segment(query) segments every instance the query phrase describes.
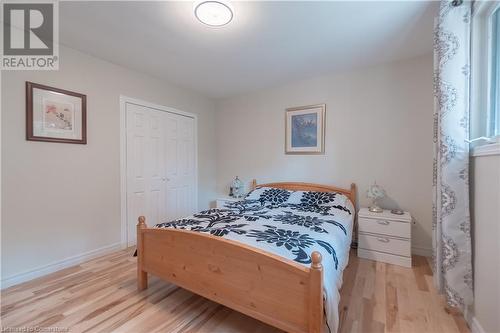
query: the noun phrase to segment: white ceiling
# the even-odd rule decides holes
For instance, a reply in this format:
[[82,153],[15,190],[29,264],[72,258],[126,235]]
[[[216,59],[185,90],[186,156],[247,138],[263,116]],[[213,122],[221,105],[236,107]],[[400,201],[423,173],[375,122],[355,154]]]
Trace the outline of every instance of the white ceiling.
[[228,25],[220,28],[208,27],[198,22],[193,15],[193,1],[178,2],[60,2],[60,43],[121,65],[146,73],[215,98],[222,98],[269,87],[304,78],[431,53],[433,20],[439,3],[422,1],[316,2],[231,2],[235,12],[234,20]]

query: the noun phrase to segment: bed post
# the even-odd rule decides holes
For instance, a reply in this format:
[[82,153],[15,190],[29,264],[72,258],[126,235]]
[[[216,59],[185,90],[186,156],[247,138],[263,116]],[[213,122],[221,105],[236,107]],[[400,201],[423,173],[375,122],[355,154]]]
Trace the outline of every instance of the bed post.
[[323,267],[321,263],[322,257],[320,253],[315,250],[311,255],[312,263],[310,269],[310,281],[309,304],[309,333],[321,333],[323,326]]
[[350,197],[351,201],[352,202],[355,209],[356,209],[356,192],[357,190],[356,185],[355,183],[351,183],[351,188],[350,186],[351,193]]
[[148,277],[147,272],[143,271],[143,257],[144,253],[143,234],[143,229],[147,228],[144,215],[138,218],[137,231],[137,287],[139,291],[146,289],[148,284]]
[[256,179],[253,179],[251,183],[251,191],[256,189],[257,185],[257,183]]

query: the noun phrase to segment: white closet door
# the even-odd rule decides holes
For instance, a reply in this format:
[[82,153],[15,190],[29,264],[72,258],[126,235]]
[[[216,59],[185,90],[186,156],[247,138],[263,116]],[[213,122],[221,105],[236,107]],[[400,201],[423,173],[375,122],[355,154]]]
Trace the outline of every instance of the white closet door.
[[149,226],[179,218],[195,213],[196,195],[195,135],[195,122],[193,118],[134,104],[126,103],[127,151],[127,242],[129,246],[136,244],[136,226],[138,216],[145,215]]
[[166,165],[167,185],[167,218],[170,220],[180,218],[194,213],[196,209],[195,204],[195,164],[194,121],[192,118],[173,114],[167,114],[167,132],[166,157],[165,161]]
[[164,221],[166,217],[165,197],[166,191],[165,155],[165,112],[160,111],[133,104],[127,103],[126,107],[127,111],[127,205],[128,235],[127,239],[128,245],[136,244],[136,225],[138,216],[145,215],[149,226]]

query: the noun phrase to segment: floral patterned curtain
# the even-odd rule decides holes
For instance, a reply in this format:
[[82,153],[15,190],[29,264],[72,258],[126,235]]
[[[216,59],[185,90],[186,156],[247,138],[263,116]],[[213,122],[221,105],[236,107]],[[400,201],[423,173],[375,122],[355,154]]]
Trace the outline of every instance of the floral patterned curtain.
[[433,212],[433,265],[435,283],[438,289],[445,294],[448,305],[455,307],[464,312],[467,306],[472,303],[473,296],[469,202],[469,147],[465,140],[469,138],[469,81],[471,2],[455,1],[441,1],[439,14],[435,24],[434,47],[434,93],[435,97],[434,118],[434,166],[433,189],[434,193]]

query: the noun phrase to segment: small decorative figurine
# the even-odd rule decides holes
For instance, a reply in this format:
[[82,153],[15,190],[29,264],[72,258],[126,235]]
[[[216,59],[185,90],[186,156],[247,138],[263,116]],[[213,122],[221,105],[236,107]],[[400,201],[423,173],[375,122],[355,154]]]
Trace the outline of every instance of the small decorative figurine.
[[243,184],[241,180],[240,180],[238,176],[236,176],[236,177],[232,182],[230,188],[230,193],[229,195],[235,198],[241,198],[243,195]]
[[379,213],[383,212],[383,209],[377,205],[376,201],[384,197],[385,197],[385,192],[383,188],[375,183],[369,187],[367,191],[367,197],[371,199],[372,199],[372,204],[369,208],[369,211],[372,212]]

